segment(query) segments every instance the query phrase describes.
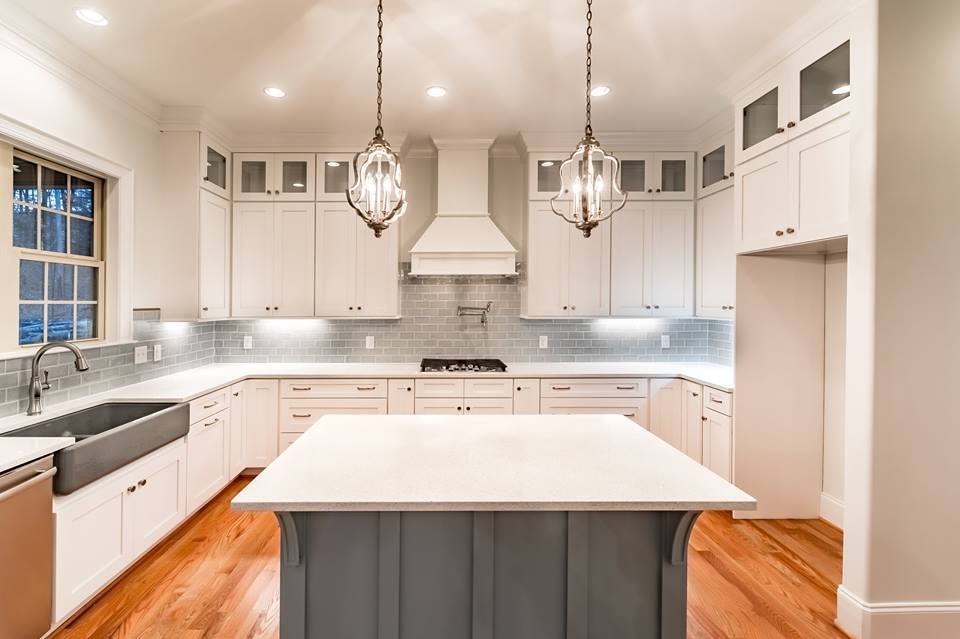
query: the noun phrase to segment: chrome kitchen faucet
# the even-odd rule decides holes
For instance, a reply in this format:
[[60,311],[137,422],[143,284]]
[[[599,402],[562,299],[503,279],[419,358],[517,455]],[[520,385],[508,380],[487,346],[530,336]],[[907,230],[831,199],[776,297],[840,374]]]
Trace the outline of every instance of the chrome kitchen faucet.
[[43,408],[42,399],[42,392],[49,389],[50,385],[48,380],[49,372],[44,370],[44,380],[40,380],[40,361],[43,355],[55,348],[61,348],[71,351],[75,358],[74,364],[77,371],[81,372],[89,370],[89,365],[81,352],[74,344],[67,342],[51,342],[40,347],[35,354],[32,360],[31,379],[29,389],[29,400],[27,415],[36,415],[42,413]]

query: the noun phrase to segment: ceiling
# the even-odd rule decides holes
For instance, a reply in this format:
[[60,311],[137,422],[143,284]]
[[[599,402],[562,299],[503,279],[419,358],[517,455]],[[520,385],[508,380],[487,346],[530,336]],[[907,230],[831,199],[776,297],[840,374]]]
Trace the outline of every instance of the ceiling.
[[[17,0],[23,9],[161,105],[201,106],[231,131],[250,133],[308,133],[365,132],[374,126],[376,9],[374,0],[164,0],[158,1],[88,0],[111,20],[108,28],[94,28],[73,17],[74,4],[56,0]],[[567,131],[583,126],[585,3],[579,0],[386,0],[384,35],[384,123],[387,130],[445,135],[497,136],[522,130]],[[815,0],[595,0],[593,82],[613,87],[610,95],[594,100],[594,125],[603,131],[686,131],[696,129],[727,106],[729,99],[721,89],[726,79],[817,4]],[[264,97],[262,87],[278,85],[289,93],[282,101]],[[425,88],[438,83],[450,91],[443,99],[427,98]]]

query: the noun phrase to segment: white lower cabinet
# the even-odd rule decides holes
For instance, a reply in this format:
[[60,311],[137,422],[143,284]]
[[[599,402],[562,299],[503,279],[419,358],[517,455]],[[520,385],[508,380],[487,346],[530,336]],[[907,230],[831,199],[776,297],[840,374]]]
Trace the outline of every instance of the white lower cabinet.
[[244,434],[244,466],[248,468],[261,468],[266,466],[276,458],[278,445],[278,424],[279,382],[275,379],[252,379],[243,382],[244,410],[245,427]]
[[513,389],[513,402],[514,414],[540,414],[540,379],[515,379]]
[[506,415],[514,413],[513,399],[510,397],[505,398],[499,397],[479,397],[469,398],[464,398],[464,413],[468,415]]
[[540,403],[540,414],[619,414],[629,418],[645,428],[649,428],[648,401],[646,397],[622,398],[603,397],[599,398],[571,397],[572,398],[542,397]]
[[414,394],[415,380],[411,379],[393,379],[388,382],[387,406],[389,414],[414,414],[415,409]]
[[230,453],[230,411],[227,409],[191,425],[187,440],[187,512],[192,513],[214,496],[230,481],[229,473]]
[[229,435],[229,477],[232,479],[238,476],[245,468],[246,455],[244,450],[246,425],[244,406],[244,383],[240,382],[232,385],[229,389],[230,422]]
[[732,481],[732,418],[714,410],[707,408],[703,410],[703,465],[728,481]]
[[62,621],[183,520],[186,512],[186,448],[184,440],[180,439],[117,471],[69,495],[55,498],[53,506],[56,526],[54,614],[55,622]]
[[699,463],[703,463],[703,389],[700,385],[687,381],[683,381],[683,415],[682,419],[683,429],[683,443],[682,450],[690,457]]
[[415,385],[414,414],[455,415],[461,414],[473,415],[514,414],[514,380],[502,378],[469,378],[465,379],[435,378],[416,379]]
[[325,415],[383,415],[388,413],[388,382],[384,379],[368,380],[346,379],[308,380],[286,381],[280,384],[278,453],[282,453],[301,435]]
[[303,433],[280,433],[278,445],[278,454],[282,453],[294,443]]
[[651,432],[678,449],[682,449],[683,443],[683,382],[679,379],[651,379],[650,384],[651,411],[650,420]]
[[458,415],[463,413],[464,401],[462,397],[445,398],[439,397],[417,397],[415,400],[415,414],[436,415]]

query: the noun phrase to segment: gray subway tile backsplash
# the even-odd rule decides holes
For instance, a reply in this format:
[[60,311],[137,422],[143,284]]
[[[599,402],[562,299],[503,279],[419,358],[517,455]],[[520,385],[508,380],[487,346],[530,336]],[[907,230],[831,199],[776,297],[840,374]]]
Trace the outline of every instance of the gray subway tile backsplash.
[[[414,362],[423,357],[495,357],[516,362],[611,361],[704,361],[731,365],[733,358],[733,321],[693,318],[671,319],[576,319],[527,320],[520,318],[520,284],[516,280],[496,277],[429,277],[404,279],[401,285],[401,320],[226,320],[214,322],[163,322],[154,320],[155,314],[139,313],[134,324],[137,343],[84,350],[92,368],[83,374],[74,371],[70,353],[47,355],[42,362],[50,374],[51,388],[44,397],[49,405],[215,362]],[[30,358],[19,358],[0,362],[0,417],[25,411]],[[479,317],[456,317],[457,304],[482,305],[494,301],[487,326],[480,326]],[[148,345],[148,362],[134,365],[134,346]],[[152,345],[162,344],[163,360],[152,362]],[[661,334],[670,334],[671,348],[661,349]],[[243,349],[243,336],[252,336],[253,348]],[[366,336],[374,336],[375,348],[365,349]],[[539,336],[547,336],[548,348],[539,348]]]

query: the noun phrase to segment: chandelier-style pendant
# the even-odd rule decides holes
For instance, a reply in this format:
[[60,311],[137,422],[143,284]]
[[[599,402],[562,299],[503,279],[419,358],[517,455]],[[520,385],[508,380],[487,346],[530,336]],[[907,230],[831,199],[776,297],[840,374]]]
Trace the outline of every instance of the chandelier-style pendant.
[[373,137],[364,150],[356,154],[353,161],[355,183],[346,190],[347,201],[372,231],[378,239],[391,223],[403,215],[407,208],[406,192],[402,187],[402,175],[399,157],[383,137],[382,118],[382,19],[383,7],[382,0],[378,1],[377,95],[377,123]]
[[[550,199],[552,211],[583,232],[584,237],[590,238],[592,229],[624,207],[628,194],[620,190],[620,162],[615,156],[604,151],[593,135],[591,119],[592,15],[592,0],[587,0],[586,91],[586,123],[583,137],[571,155],[560,166],[561,187],[559,192]],[[603,178],[604,166],[611,166],[609,192]]]

